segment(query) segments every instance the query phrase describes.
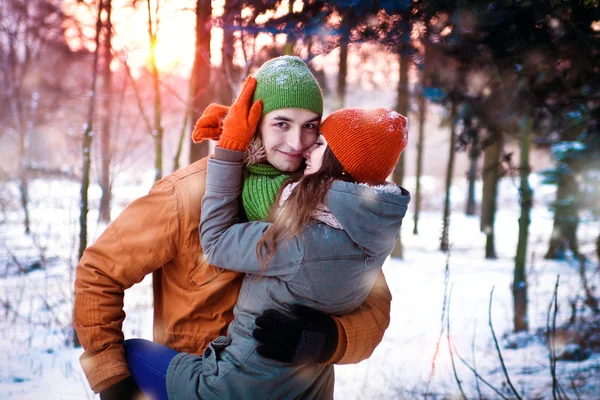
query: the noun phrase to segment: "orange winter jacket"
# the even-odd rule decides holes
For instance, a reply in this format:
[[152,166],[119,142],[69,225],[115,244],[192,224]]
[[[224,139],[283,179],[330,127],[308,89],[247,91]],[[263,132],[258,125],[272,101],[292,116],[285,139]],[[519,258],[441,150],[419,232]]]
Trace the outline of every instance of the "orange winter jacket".
[[[123,308],[124,290],[139,282],[149,273],[153,273],[154,311],[153,340],[178,351],[201,354],[207,345],[219,335],[226,335],[227,327],[233,317],[233,309],[240,290],[243,274],[221,269],[206,263],[198,236],[201,202],[205,189],[207,159],[203,159],[167,176],[155,184],[149,194],[134,201],[111,223],[93,245],[86,249],[76,271],[74,317],[74,326],[84,350],[80,362],[93,391],[98,393],[130,375],[124,358],[122,325],[125,315]],[[353,313],[335,319],[339,333],[338,347],[329,362],[341,364],[356,363],[369,357],[380,342],[389,323],[391,295],[382,272],[366,301]]]

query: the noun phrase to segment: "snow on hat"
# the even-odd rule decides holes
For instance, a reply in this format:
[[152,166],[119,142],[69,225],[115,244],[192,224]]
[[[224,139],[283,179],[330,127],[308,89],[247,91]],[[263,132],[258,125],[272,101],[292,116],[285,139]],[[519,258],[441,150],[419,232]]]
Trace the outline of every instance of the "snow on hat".
[[320,126],[320,130],[332,151],[344,168],[357,182],[371,184],[381,184],[390,175],[398,161],[400,155],[405,148],[408,140],[407,119],[397,112],[383,108],[369,109],[349,108],[336,111],[328,116]]
[[323,110],[323,96],[318,83],[302,59],[295,56],[282,56],[270,60],[263,64],[255,74],[257,82],[253,100],[263,100],[263,116],[272,111],[284,108],[300,108],[315,112],[321,117]]

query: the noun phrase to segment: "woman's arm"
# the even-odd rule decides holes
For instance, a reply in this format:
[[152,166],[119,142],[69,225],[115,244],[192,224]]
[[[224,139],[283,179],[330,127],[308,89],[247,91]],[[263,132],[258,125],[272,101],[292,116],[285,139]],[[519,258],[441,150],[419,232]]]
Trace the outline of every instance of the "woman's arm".
[[251,274],[263,274],[267,276],[278,276],[284,279],[293,277],[303,257],[304,251],[303,243],[298,238],[292,238],[280,246],[267,269],[263,271],[263,265],[256,257],[256,246],[270,224],[262,222],[239,223],[239,198],[242,188],[243,152],[222,149],[217,147],[214,159],[209,159],[206,180],[206,190],[202,203],[202,210],[199,231],[201,243],[207,261],[211,264],[223,268]]

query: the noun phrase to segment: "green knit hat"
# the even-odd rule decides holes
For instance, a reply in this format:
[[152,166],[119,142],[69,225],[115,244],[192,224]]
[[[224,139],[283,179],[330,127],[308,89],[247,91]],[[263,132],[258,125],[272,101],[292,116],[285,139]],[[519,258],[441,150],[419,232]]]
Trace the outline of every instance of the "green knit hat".
[[255,74],[257,85],[254,94],[254,101],[261,99],[263,103],[262,116],[272,111],[284,108],[296,108],[305,109],[317,113],[320,117],[323,112],[323,96],[317,81],[303,60],[295,56],[282,56],[270,60],[263,64]]

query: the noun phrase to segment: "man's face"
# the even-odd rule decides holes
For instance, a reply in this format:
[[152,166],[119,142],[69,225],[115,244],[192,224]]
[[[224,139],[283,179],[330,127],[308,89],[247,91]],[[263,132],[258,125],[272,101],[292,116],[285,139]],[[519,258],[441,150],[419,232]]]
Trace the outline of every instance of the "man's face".
[[303,155],[306,150],[314,144],[318,136],[318,129],[320,121],[320,117],[316,113],[303,109],[291,108],[277,110],[270,112],[262,117],[259,127],[266,152],[266,157],[268,162],[279,170],[286,172],[291,172],[295,171],[300,167],[303,160]]

